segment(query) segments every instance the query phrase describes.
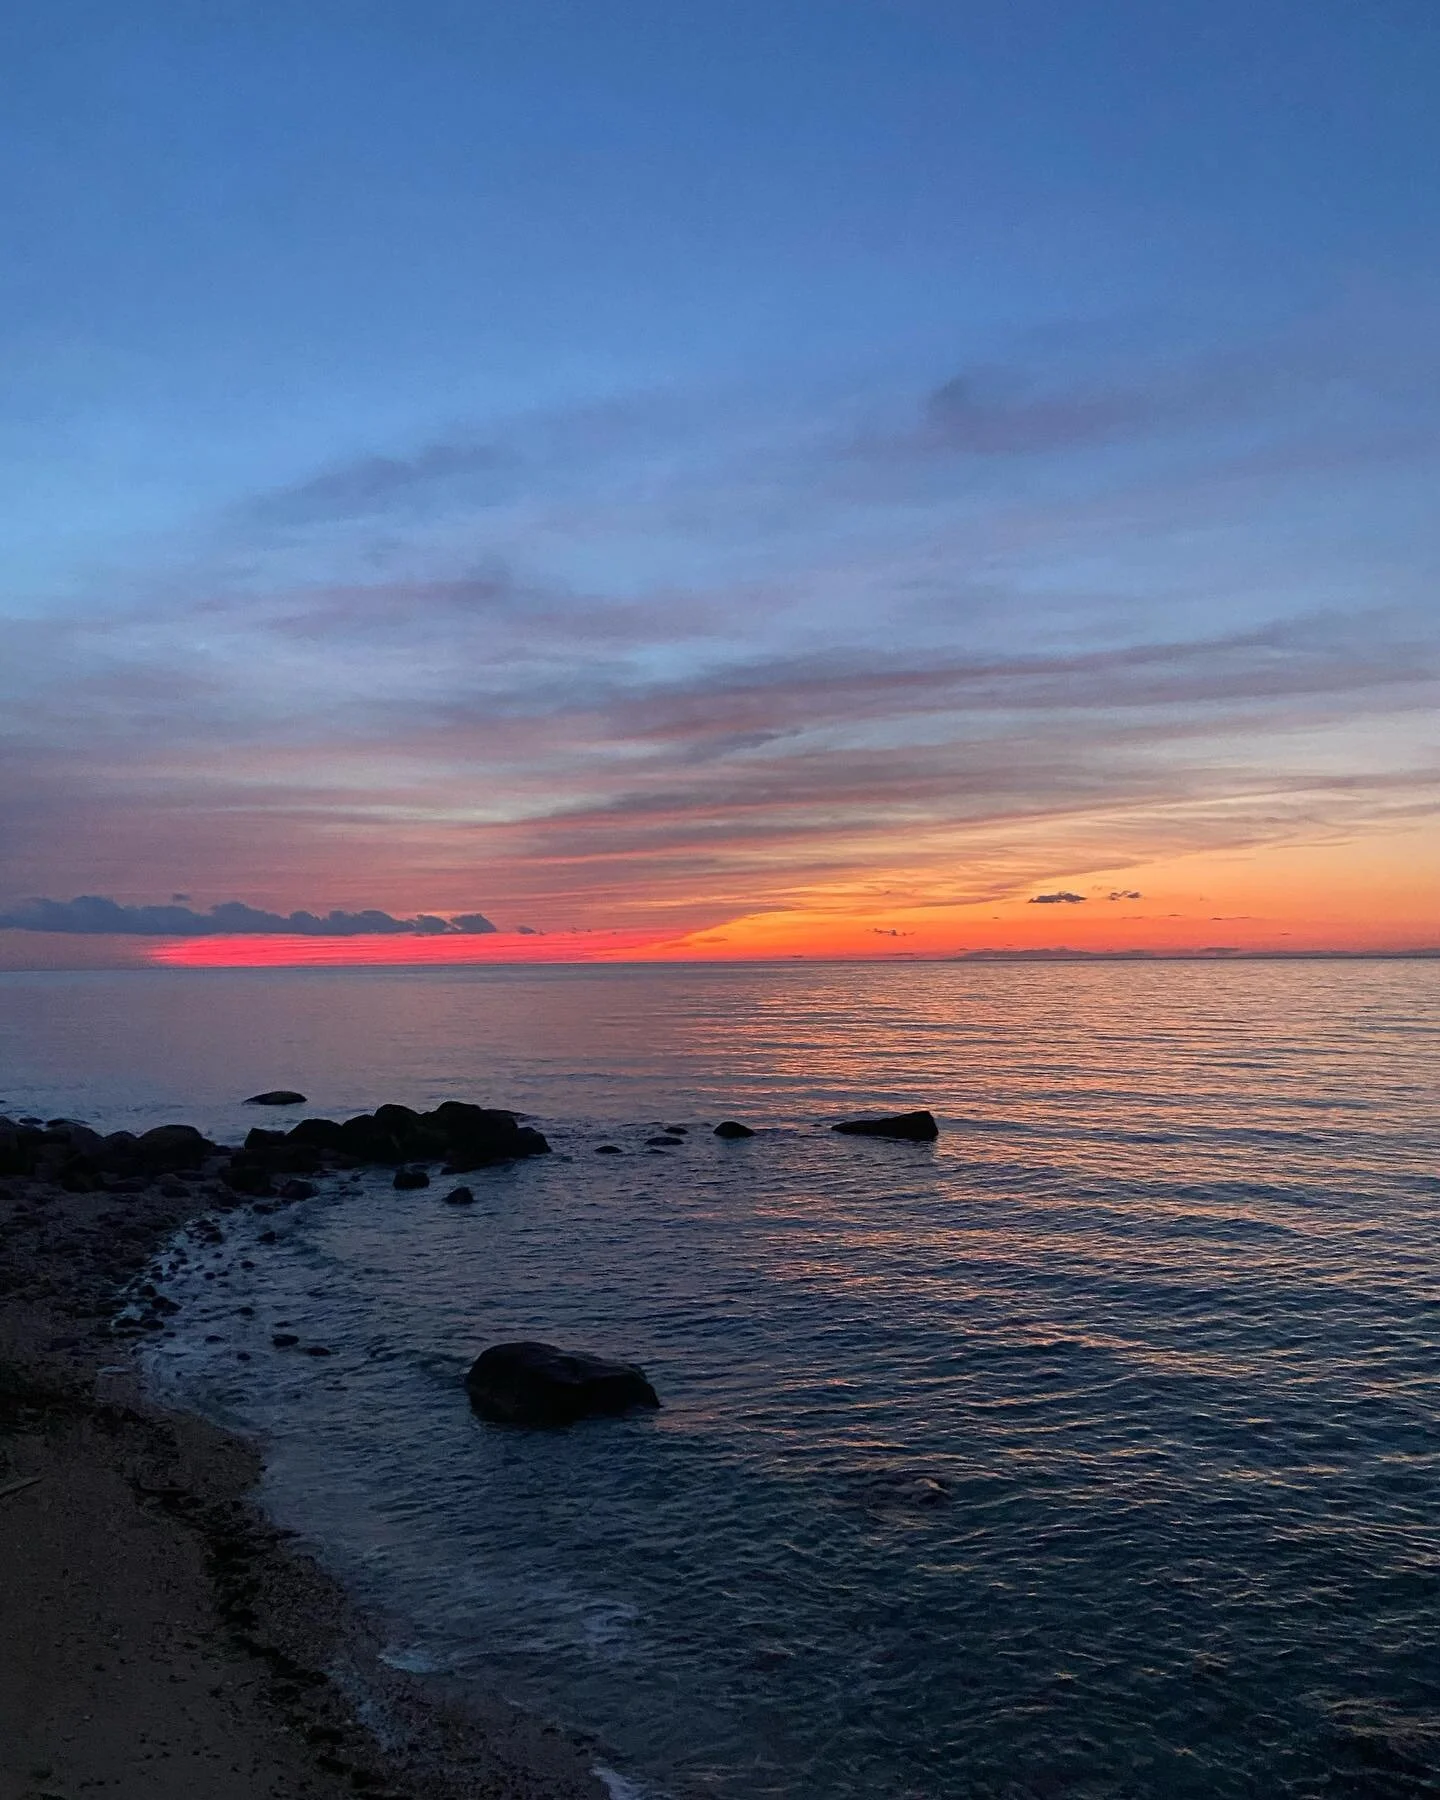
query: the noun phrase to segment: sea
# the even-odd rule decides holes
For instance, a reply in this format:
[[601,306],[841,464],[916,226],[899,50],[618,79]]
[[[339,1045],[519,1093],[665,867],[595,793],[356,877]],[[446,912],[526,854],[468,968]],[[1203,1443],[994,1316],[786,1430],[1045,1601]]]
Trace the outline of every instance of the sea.
[[[387,1658],[464,1691],[499,1693],[590,1738],[615,1793],[679,1800],[1373,1796],[1440,1793],[1440,961],[1280,961],[83,972],[0,975],[0,1112],[79,1117],[112,1129],[181,1119],[232,1140],[257,1120],[252,1091],[294,1085],[309,1102],[261,1123],[458,1098],[519,1110],[547,1134],[554,1154],[472,1175],[469,1208],[369,1173],[267,1218],[235,1215],[168,1285],[181,1310],[145,1356],[154,1390],[258,1438],[267,1450],[262,1502],[385,1622]],[[520,1337],[616,1355],[644,1366],[662,1410],[542,1432],[488,1425],[470,1413],[462,1378],[486,1344]],[[924,1106],[941,1124],[934,1145],[849,1138],[828,1128],[846,1115]],[[712,1135],[724,1117],[755,1128],[743,1142]]]

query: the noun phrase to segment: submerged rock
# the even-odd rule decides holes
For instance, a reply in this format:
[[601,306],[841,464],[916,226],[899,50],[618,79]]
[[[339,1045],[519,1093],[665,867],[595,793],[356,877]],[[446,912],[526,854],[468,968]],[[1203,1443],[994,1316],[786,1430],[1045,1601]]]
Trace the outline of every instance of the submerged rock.
[[250,1097],[243,1103],[255,1105],[284,1106],[306,1104],[307,1096],[294,1090],[278,1089],[266,1091]]
[[411,1166],[398,1168],[395,1173],[393,1183],[396,1190],[407,1190],[427,1188],[430,1184],[430,1177],[425,1169]]
[[459,1206],[473,1204],[475,1197],[471,1187],[460,1185],[444,1196],[446,1204]]
[[586,1353],[568,1352],[543,1342],[523,1341],[491,1346],[478,1357],[465,1377],[471,1405],[480,1416],[499,1423],[546,1426],[566,1425],[588,1416],[613,1416],[637,1409],[656,1410],[661,1403],[641,1368]]
[[832,1129],[838,1133],[915,1141],[934,1141],[939,1135],[937,1122],[929,1110],[919,1110],[906,1113],[844,1121],[833,1124]]
[[753,1137],[755,1133],[752,1129],[737,1121],[728,1119],[723,1121],[714,1128],[713,1135],[722,1139],[735,1140]]
[[621,1147],[617,1145],[609,1143],[605,1143],[596,1147],[596,1154],[607,1155],[618,1155],[623,1154]]

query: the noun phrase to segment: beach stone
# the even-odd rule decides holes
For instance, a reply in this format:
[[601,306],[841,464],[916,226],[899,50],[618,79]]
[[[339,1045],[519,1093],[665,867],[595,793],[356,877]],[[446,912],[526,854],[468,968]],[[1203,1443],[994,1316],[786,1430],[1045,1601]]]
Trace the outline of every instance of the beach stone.
[[471,1406],[480,1416],[493,1422],[542,1426],[566,1425],[588,1416],[613,1416],[637,1409],[658,1409],[659,1399],[643,1371],[636,1366],[580,1352],[568,1352],[544,1342],[522,1341],[492,1345],[477,1358],[465,1377]]
[[343,1129],[339,1122],[325,1118],[312,1117],[302,1120],[289,1131],[288,1140],[293,1143],[306,1144],[319,1149],[339,1149],[343,1141]]
[[836,1122],[831,1128],[838,1133],[914,1141],[934,1141],[939,1135],[937,1122],[927,1109],[900,1114]]
[[676,1146],[682,1143],[683,1139],[672,1134],[667,1133],[662,1135],[656,1135],[646,1139],[647,1146],[659,1148]]
[[600,1145],[596,1149],[596,1154],[609,1155],[618,1155],[623,1154],[621,1147],[617,1145],[608,1143]]
[[431,1184],[428,1172],[419,1167],[401,1167],[396,1170],[393,1182],[394,1187],[398,1190],[410,1190],[426,1188]]
[[[283,1182],[278,1191],[279,1198],[292,1202],[305,1200],[315,1196],[318,1190],[314,1183],[301,1179],[293,1178]],[[265,1241],[267,1236],[273,1239],[274,1233],[261,1233],[261,1241]]]
[[157,1174],[200,1169],[219,1148],[194,1127],[182,1124],[172,1124],[154,1128],[143,1133],[134,1142],[132,1156],[144,1172]]
[[273,1346],[278,1349],[290,1348],[299,1344],[299,1335],[292,1332],[277,1332],[272,1335],[271,1341]]
[[457,1187],[444,1196],[445,1203],[458,1206],[473,1204],[475,1196],[470,1187],[462,1185]]
[[275,1191],[269,1171],[261,1167],[232,1160],[220,1173],[222,1182],[233,1191],[250,1196],[271,1196]]
[[722,1139],[735,1140],[753,1137],[755,1133],[752,1129],[737,1121],[731,1120],[724,1120],[714,1128],[714,1135]]
[[284,1106],[306,1104],[307,1097],[295,1090],[277,1089],[263,1092],[249,1097],[243,1104],[275,1106]]

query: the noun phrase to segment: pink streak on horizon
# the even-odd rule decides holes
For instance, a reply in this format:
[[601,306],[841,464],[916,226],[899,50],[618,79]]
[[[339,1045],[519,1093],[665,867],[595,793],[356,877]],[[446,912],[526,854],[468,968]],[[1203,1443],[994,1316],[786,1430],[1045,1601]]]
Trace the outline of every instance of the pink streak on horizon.
[[615,930],[543,933],[532,936],[507,932],[481,935],[321,937],[249,934],[165,940],[147,948],[144,959],[153,965],[190,968],[456,965],[494,963],[604,962],[653,948],[660,940],[654,932]]

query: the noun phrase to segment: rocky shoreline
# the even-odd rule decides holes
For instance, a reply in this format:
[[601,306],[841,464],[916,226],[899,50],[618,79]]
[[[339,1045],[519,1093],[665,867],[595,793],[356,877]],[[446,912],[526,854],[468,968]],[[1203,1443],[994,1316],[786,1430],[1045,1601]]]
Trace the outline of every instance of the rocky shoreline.
[[[17,1800],[70,1800],[99,1785],[122,1800],[256,1800],[331,1800],[361,1794],[382,1800],[604,1800],[585,1745],[501,1702],[461,1709],[434,1686],[383,1664],[379,1631],[352,1608],[338,1585],[269,1524],[248,1498],[261,1469],[256,1448],[202,1420],[146,1404],[132,1367],[135,1336],[165,1329],[166,1300],[146,1278],[158,1251],[186,1225],[213,1241],[236,1208],[273,1211],[371,1158],[343,1148],[227,1150],[185,1127],[103,1137],[78,1124],[0,1121],[0,1559],[7,1576],[0,1588],[0,1797]],[[292,1154],[312,1165],[307,1177],[276,1167]]]

